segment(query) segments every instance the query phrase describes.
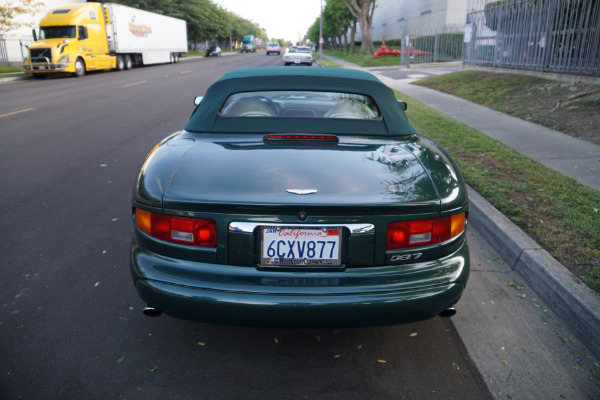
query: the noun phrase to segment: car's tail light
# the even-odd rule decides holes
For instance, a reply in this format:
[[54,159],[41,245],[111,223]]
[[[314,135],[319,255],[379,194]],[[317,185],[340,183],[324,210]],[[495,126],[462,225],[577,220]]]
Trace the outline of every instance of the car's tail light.
[[408,221],[394,222],[388,224],[387,239],[387,249],[393,249],[422,246],[434,244],[449,240],[457,236],[463,232],[465,228],[465,213],[461,213],[454,215],[440,218]]
[[136,209],[135,214],[136,225],[140,230],[153,237],[170,242],[190,245],[202,247],[216,247],[216,225],[214,221],[210,220],[182,217],[173,216]]

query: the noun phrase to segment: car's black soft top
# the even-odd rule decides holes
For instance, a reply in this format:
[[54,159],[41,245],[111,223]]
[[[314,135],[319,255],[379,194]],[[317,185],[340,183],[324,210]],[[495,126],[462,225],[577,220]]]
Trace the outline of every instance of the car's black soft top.
[[[371,74],[358,70],[335,68],[289,67],[263,67],[238,69],[227,73],[211,86],[193,114],[185,129],[192,132],[213,133],[323,133],[379,135],[406,135],[415,133],[394,95],[393,91]],[[227,98],[234,93],[261,91],[277,91],[280,90],[322,91],[360,94],[369,96],[375,101],[382,115],[382,120],[352,120],[317,118],[277,118],[227,118],[219,117],[219,111]]]

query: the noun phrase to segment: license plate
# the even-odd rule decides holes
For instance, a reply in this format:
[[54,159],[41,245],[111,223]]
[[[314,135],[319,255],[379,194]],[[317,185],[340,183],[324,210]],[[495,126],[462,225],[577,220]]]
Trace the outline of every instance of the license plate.
[[46,66],[39,66],[38,69],[41,70],[46,70]]
[[300,60],[294,60],[294,63],[299,64],[300,62]]
[[340,250],[341,240],[341,228],[335,227],[308,228],[303,227],[262,227],[262,241],[261,264],[266,265],[291,266],[336,266],[341,264]]

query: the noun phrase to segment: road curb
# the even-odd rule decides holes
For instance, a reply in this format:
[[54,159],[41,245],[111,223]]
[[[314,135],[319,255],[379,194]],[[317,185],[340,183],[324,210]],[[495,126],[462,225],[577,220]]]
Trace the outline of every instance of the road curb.
[[536,292],[538,296],[575,334],[593,353],[596,357],[600,358],[600,342],[597,338],[600,327],[600,297],[524,232],[473,189],[469,187],[470,208],[469,213],[469,222],[489,243],[507,265],[522,276],[528,285]]
[[20,80],[27,78],[27,76],[22,76],[20,77],[14,77],[0,78],[0,83],[9,82],[13,81]]

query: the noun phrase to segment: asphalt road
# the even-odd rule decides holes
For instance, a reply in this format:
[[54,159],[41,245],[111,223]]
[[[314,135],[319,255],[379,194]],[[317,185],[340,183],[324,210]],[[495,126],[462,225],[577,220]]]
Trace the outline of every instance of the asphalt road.
[[129,240],[132,232],[130,199],[135,177],[146,155],[157,142],[170,133],[183,128],[193,108],[193,97],[204,93],[208,86],[225,72],[238,67],[281,64],[281,58],[258,53],[194,60],[121,72],[92,73],[84,77],[21,81],[0,85],[0,167],[3,189],[0,193],[2,228],[0,235],[0,399],[228,399],[232,398],[291,399],[436,399],[491,398],[487,389],[450,321],[438,318],[416,324],[364,329],[326,330],[288,330],[217,326],[173,319],[167,316],[151,319],[142,315],[143,304],[133,287],[128,267]]

